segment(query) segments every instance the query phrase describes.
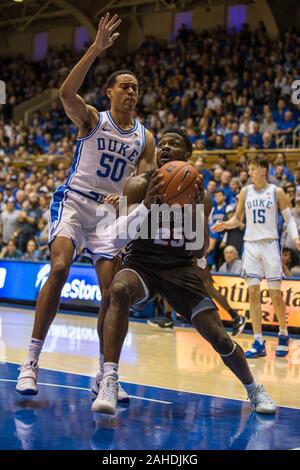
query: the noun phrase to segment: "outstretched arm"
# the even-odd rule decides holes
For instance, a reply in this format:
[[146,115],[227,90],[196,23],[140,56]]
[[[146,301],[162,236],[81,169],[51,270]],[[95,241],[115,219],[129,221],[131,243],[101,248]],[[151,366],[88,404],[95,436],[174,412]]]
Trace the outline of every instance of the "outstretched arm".
[[146,130],[146,141],[145,148],[142,154],[139,159],[137,167],[137,175],[139,175],[147,171],[158,168],[157,167],[156,159],[155,144],[155,140],[152,134],[149,130]]
[[64,109],[69,118],[79,127],[80,136],[83,137],[94,127],[98,120],[97,110],[94,107],[86,105],[83,99],[77,93],[81,86],[91,66],[97,57],[106,49],[112,46],[115,41],[118,37],[119,33],[111,34],[119,25],[122,19],[118,19],[118,15],[114,15],[110,20],[109,12],[100,20],[97,34],[94,42],[76,65],[75,65],[62,85],[60,91],[60,95]]
[[239,194],[237,207],[234,215],[228,221],[216,223],[211,229],[214,232],[219,232],[221,231],[233,229],[237,227],[243,222],[245,211],[245,202],[246,188],[244,187]]

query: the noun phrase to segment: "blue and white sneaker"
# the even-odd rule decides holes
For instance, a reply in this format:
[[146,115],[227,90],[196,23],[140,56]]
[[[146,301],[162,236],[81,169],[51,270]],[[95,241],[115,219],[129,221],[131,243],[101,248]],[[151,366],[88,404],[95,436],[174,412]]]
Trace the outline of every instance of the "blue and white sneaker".
[[262,345],[258,340],[255,340],[252,345],[251,349],[245,352],[245,357],[248,358],[255,358],[262,357],[266,356],[266,352],[265,345],[266,341],[264,340]]
[[276,348],[276,356],[279,357],[284,357],[288,354],[289,350],[289,339],[290,339],[289,335],[278,335],[278,344]]
[[[118,391],[118,403],[121,404],[127,404],[130,402],[130,398],[128,394],[123,388],[119,382]],[[103,374],[99,372],[98,372],[95,377],[92,384],[91,390],[94,395],[98,395],[100,387],[101,382],[103,378]]]
[[248,394],[248,397],[251,403],[251,407],[254,412],[261,414],[274,415],[276,412],[277,407],[275,403],[265,390],[262,384],[258,384],[253,392]]
[[37,395],[38,392],[37,381],[39,369],[37,362],[33,363],[25,363],[19,368],[20,372],[19,376],[18,376],[16,388],[16,392],[22,395]]

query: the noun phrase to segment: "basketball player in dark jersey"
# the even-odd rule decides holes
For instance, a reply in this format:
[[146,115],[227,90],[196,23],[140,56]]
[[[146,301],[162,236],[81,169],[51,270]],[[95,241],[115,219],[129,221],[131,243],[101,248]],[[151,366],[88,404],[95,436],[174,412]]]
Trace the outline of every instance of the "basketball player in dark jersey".
[[[276,413],[276,405],[266,392],[261,384],[257,384],[250,370],[242,348],[230,338],[223,326],[214,303],[207,293],[200,277],[195,257],[199,258],[205,255],[209,243],[208,218],[211,211],[211,197],[205,190],[200,179],[195,186],[196,197],[192,205],[204,203],[204,247],[199,251],[190,251],[185,238],[178,239],[173,236],[172,230],[160,238],[160,226],[154,238],[137,238],[132,242],[124,263],[112,282],[110,305],[104,324],[104,374],[97,397],[92,406],[92,410],[98,412],[115,413],[117,404],[118,386],[118,364],[123,344],[128,328],[128,311],[131,306],[145,302],[158,293],[204,337],[220,355],[223,361],[245,386],[253,409],[256,413],[271,414]],[[186,161],[190,158],[192,146],[186,135],[179,130],[172,129],[165,132],[158,143],[157,158],[158,167],[175,160]],[[128,199],[128,206],[142,202],[149,210],[149,221],[155,207],[147,199],[147,189],[151,178],[148,172],[128,180],[124,193]],[[164,220],[163,211],[158,218],[160,222]]]

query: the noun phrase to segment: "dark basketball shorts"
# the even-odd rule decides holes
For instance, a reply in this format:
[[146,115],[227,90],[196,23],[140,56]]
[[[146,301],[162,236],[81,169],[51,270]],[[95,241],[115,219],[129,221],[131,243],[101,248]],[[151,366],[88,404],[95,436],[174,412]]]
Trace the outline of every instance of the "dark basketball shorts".
[[207,294],[202,281],[199,275],[199,268],[191,263],[183,266],[173,267],[168,266],[165,268],[146,265],[142,261],[138,260],[130,259],[123,264],[116,276],[121,272],[128,270],[135,272],[143,285],[145,294],[144,298],[141,299],[132,307],[140,309],[149,301],[159,295],[165,298],[175,311],[184,317],[189,323],[200,312],[217,308],[211,297]]

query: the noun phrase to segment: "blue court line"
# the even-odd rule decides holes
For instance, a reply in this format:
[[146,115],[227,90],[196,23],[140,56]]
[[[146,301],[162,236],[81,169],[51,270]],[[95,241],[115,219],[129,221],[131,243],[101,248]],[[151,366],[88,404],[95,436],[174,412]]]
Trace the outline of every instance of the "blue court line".
[[[78,390],[87,391],[91,393],[91,388],[87,388],[74,386],[58,384],[46,383],[38,382],[39,387],[40,386],[47,386],[54,387],[71,389]],[[171,405],[173,403],[167,401],[159,400],[131,395],[129,395],[131,399],[132,398],[140,400],[150,401],[154,402],[167,404]],[[6,379],[0,378],[0,382],[6,382],[17,383],[17,380],[13,379]]]
[[17,365],[7,363],[0,365],[0,375],[3,379],[0,389],[0,449],[67,449],[71,450],[96,449],[101,450],[128,449],[180,449],[184,450],[251,449],[294,449],[299,447],[300,437],[299,421],[300,417],[300,410],[280,407],[275,416],[257,415],[251,412],[249,403],[233,399],[226,399],[198,394],[128,383],[126,387],[130,395],[169,402],[168,404],[156,401],[132,400],[128,407],[118,407],[116,416],[91,412],[91,402],[87,398],[86,389],[90,383],[91,377],[41,369],[40,376],[42,383],[55,385],[41,387],[37,397],[18,396],[14,390],[14,383],[18,374]]
[[[196,391],[192,391],[175,388],[160,386],[132,381],[128,382],[122,379],[120,375],[120,384],[126,384],[126,386],[131,386],[131,385],[144,387],[148,389],[153,389],[155,394],[155,389],[168,391],[201,396],[205,396],[213,398],[220,398],[226,400],[231,400],[249,404],[249,401],[246,399],[227,397],[228,396],[210,394],[206,392],[205,394]],[[87,375],[80,373],[60,370],[48,367],[47,369],[39,369],[42,370],[77,376],[83,378],[83,377],[92,380],[94,376]],[[280,405],[279,404],[280,408],[285,408],[291,410],[300,410],[300,408],[284,405]],[[15,365],[19,367],[20,365],[19,363],[11,362],[6,362],[6,364],[10,364]],[[129,395],[134,398],[147,400],[146,398]],[[82,388],[82,390],[91,390],[91,387],[87,388]],[[51,384],[46,384],[38,382],[38,384],[43,385],[49,385]],[[16,382],[16,380],[9,380],[12,382]],[[57,386],[56,384],[52,384],[52,386]],[[73,387],[76,388],[81,389],[81,387]],[[170,404],[173,402],[164,402]],[[65,387],[62,384],[61,387]]]

